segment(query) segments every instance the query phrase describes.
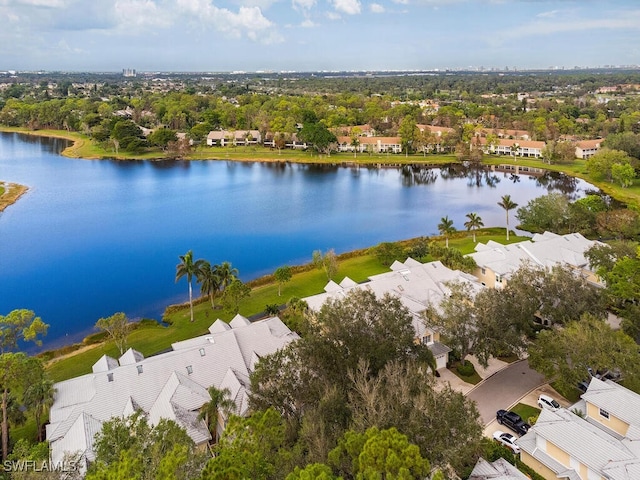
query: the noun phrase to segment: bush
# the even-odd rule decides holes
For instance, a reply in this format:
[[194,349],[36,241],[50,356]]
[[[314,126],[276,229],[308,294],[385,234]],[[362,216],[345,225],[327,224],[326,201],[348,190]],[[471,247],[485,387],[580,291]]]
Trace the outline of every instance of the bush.
[[464,360],[466,361],[458,363],[457,368],[456,366],[457,371],[461,376],[468,377],[472,376],[475,372],[475,369],[473,364],[469,361]]

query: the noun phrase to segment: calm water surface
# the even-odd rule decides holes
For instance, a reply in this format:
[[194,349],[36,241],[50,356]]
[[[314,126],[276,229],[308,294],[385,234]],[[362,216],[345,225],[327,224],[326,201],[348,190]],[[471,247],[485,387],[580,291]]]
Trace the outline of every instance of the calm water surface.
[[51,325],[43,349],[78,340],[89,332],[97,319],[122,310],[131,318],[160,318],[166,305],[187,300],[187,280],[174,283],[177,258],[191,248],[195,258],[203,258],[215,263],[230,261],[246,280],[268,273],[284,264],[307,263],[313,250],[334,248],[338,253],[390,241],[437,233],[438,220],[447,214],[461,230],[467,213],[478,212],[486,225],[505,226],[505,213],[496,203],[507,193],[520,205],[547,192],[561,190],[580,197],[591,186],[579,180],[546,176],[542,179],[501,173],[469,172],[459,169],[358,169],[287,164],[234,163],[222,161],[172,162],[85,160],[64,158],[57,153],[66,145],[66,141],[0,133],[0,179],[30,186],[29,192],[0,215],[0,315],[16,308],[29,308]]

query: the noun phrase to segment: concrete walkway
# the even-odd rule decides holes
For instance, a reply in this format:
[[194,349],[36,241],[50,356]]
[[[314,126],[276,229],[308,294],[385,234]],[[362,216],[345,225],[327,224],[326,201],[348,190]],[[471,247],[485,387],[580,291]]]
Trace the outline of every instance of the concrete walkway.
[[[447,368],[445,368],[438,371],[440,376],[437,380],[436,387],[443,386],[447,383],[451,386],[451,388],[466,395],[480,384],[474,385],[464,381]],[[466,358],[473,363],[476,371],[483,380],[483,381],[503,369],[509,366],[510,364],[494,358],[490,359],[487,368],[482,367],[475,356],[471,355]]]

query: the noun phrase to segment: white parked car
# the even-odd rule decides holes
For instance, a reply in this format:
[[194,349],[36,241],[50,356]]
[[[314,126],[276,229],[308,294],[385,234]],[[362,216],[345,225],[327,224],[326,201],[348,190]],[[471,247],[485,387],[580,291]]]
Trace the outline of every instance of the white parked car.
[[509,433],[503,432],[498,430],[493,433],[493,438],[500,443],[513,451],[514,454],[520,454],[520,447],[516,443],[516,437]]
[[537,403],[540,408],[544,408],[553,411],[555,411],[562,407],[558,402],[551,397],[547,395],[541,394],[538,399]]

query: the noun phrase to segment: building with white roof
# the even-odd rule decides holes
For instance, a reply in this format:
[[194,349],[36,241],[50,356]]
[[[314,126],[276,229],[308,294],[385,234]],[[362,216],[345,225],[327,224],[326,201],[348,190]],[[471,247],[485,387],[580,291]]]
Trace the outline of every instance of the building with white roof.
[[470,475],[467,480],[529,480],[529,477],[522,473],[513,465],[504,459],[500,458],[493,462],[489,462],[483,458],[479,458]]
[[548,480],[557,479],[580,480],[604,479],[609,480],[633,480],[640,479],[640,395],[633,392],[609,380],[603,381],[592,377],[589,387],[575,408],[585,413],[585,419],[565,409],[560,409],[554,412],[543,409],[535,425],[517,442],[521,449],[521,460]]
[[94,460],[93,442],[103,423],[113,417],[125,417],[140,410],[153,426],[163,418],[174,420],[184,428],[197,445],[206,445],[211,437],[206,424],[198,418],[200,408],[210,400],[208,388],[228,389],[236,407],[235,413],[242,415],[248,410],[249,375],[260,358],[276,351],[299,337],[278,318],[273,317],[252,323],[238,314],[229,324],[219,319],[214,322],[206,335],[174,343],[171,351],[146,358],[140,352],[130,349],[117,360],[105,355],[94,364],[91,373],[54,384],[56,391],[45,435],[51,447],[51,456],[54,463],[61,462],[66,454],[80,452],[85,463]]
[[404,263],[396,261],[391,266],[391,272],[371,276],[366,282],[359,284],[347,277],[339,284],[331,281],[325,286],[324,292],[304,299],[312,310],[318,311],[329,298],[339,298],[344,297],[354,289],[367,289],[375,293],[378,298],[382,298],[386,293],[399,298],[401,302],[412,314],[414,327],[418,341],[428,345],[436,360],[438,369],[445,368],[448,360],[448,354],[452,349],[439,342],[440,336],[438,332],[426,327],[421,313],[431,305],[437,308],[445,296],[450,293],[450,289],[446,286],[446,282],[463,282],[471,285],[472,291],[477,293],[482,287],[474,276],[457,270],[451,270],[438,261],[423,264],[409,257]]
[[546,232],[542,234],[535,234],[531,240],[505,245],[492,241],[485,244],[478,243],[473,254],[468,255],[474,259],[477,265],[474,275],[485,285],[492,288],[502,288],[511,275],[526,263],[538,267],[549,269],[557,265],[563,265],[569,267],[593,284],[600,284],[600,280],[592,269],[584,255],[587,250],[600,242],[588,240],[579,233],[560,235],[550,232]]

